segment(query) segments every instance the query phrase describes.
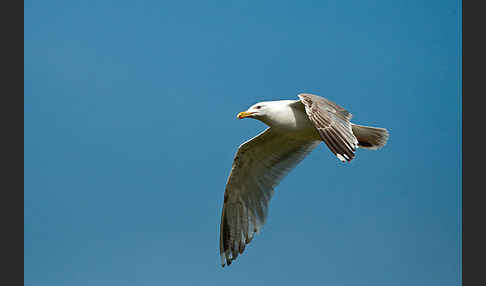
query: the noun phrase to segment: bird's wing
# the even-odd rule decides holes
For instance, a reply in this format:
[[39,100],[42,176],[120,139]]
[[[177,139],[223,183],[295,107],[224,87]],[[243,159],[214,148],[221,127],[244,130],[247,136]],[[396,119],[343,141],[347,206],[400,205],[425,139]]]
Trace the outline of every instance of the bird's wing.
[[351,161],[355,155],[355,151],[358,146],[358,141],[352,131],[352,127],[350,120],[352,116],[348,111],[336,104],[322,97],[310,94],[299,94],[300,102],[304,105],[307,115],[316,128],[321,138],[335,155],[342,161]]
[[236,154],[232,165],[232,169],[228,179],[224,196],[224,201],[220,229],[220,253],[223,267],[230,264],[238,255],[244,251],[246,245],[252,240],[254,233],[258,232],[265,222],[269,202],[273,194],[274,188],[298,163],[318,145],[321,141],[303,141],[291,138],[267,128],[266,130],[240,146]]

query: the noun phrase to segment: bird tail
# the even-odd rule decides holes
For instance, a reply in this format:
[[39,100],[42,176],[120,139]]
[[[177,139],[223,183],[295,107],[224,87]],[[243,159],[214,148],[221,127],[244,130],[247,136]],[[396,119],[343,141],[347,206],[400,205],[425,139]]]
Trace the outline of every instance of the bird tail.
[[353,133],[357,139],[359,147],[367,149],[375,150],[383,147],[387,142],[389,135],[387,129],[374,127],[364,126],[352,124],[352,129]]

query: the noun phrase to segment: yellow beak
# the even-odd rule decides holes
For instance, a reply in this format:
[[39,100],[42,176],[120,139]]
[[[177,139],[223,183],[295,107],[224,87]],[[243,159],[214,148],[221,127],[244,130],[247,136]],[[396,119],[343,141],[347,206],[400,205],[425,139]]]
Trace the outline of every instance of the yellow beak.
[[254,113],[250,112],[245,112],[247,111],[238,113],[237,117],[238,119],[242,119],[246,117],[249,117]]

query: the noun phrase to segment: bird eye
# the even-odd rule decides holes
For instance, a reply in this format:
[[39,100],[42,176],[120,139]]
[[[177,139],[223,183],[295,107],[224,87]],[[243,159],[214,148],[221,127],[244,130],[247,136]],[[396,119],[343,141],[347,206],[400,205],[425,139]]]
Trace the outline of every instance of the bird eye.
[[260,106],[256,106],[256,109],[260,109],[262,107]]

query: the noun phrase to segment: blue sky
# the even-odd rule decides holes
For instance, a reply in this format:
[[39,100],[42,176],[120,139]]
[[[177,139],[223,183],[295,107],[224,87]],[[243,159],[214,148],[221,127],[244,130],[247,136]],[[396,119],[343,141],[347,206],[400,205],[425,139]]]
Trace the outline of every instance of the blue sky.
[[[455,1],[113,1],[25,1],[24,19],[24,184],[24,285],[228,285],[296,285],[458,285],[460,280],[461,160],[461,2]],[[260,100],[296,99],[298,92],[315,93],[334,101],[352,112],[355,123],[388,128],[391,135],[385,148],[378,151],[358,150],[356,160],[344,165],[322,144],[280,183],[271,202],[268,221],[263,230],[229,268],[219,266],[219,225],[225,185],[237,147],[266,127],[256,120],[236,120],[235,115]]]

